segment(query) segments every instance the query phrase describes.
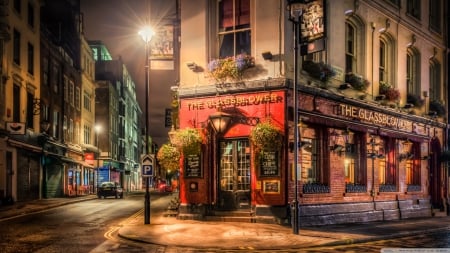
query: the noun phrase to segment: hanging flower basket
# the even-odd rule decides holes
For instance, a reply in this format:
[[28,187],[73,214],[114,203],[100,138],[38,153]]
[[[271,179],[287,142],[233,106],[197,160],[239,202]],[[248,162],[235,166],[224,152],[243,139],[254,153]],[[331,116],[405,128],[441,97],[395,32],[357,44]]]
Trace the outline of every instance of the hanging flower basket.
[[254,146],[256,146],[260,150],[275,150],[281,147],[282,141],[282,135],[280,130],[270,122],[265,122],[261,123],[258,123],[251,131],[250,135],[250,139]]
[[241,80],[245,71],[249,68],[255,66],[254,58],[249,55],[245,54],[240,54],[234,57],[229,57],[221,59],[215,59],[211,60],[208,64],[208,69],[210,76],[218,82],[223,83],[227,81],[234,81]]
[[175,145],[185,156],[189,155],[193,155],[200,154],[201,150],[202,138],[200,133],[197,129],[189,128],[185,128],[183,129],[177,130],[174,136],[173,145]]
[[370,84],[370,82],[366,79],[353,73],[349,72],[350,73],[346,73],[345,78],[345,82],[351,85],[355,90],[362,91],[366,91],[366,90]]
[[175,171],[179,169],[180,157],[180,153],[178,149],[174,145],[170,144],[165,144],[161,146],[162,147],[158,150],[157,157],[158,161],[161,166],[167,171]]

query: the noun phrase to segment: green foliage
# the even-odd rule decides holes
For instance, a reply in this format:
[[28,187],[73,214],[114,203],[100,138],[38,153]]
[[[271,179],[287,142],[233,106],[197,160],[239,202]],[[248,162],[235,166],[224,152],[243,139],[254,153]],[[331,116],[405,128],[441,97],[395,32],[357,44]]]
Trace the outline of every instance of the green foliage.
[[381,95],[385,95],[387,101],[397,101],[399,98],[400,97],[400,93],[398,89],[396,89],[389,84],[382,82],[380,82],[379,91],[379,92]]
[[253,127],[250,134],[250,139],[257,148],[261,150],[272,150],[277,149],[281,146],[282,142],[282,136],[281,131],[270,122],[262,122]]
[[174,137],[173,143],[185,156],[199,154],[201,151],[202,138],[198,130],[197,129],[189,128],[183,128],[185,129],[180,129],[176,131],[176,133]]
[[420,96],[413,94],[407,94],[407,103],[414,105],[416,107],[422,107],[424,103],[424,98],[423,100]]
[[437,113],[435,114],[440,117],[445,116],[446,112],[446,108],[445,107],[440,101],[436,100],[431,100],[429,104],[429,111],[433,111]]
[[181,156],[179,151],[176,147],[171,144],[163,144],[159,150],[158,149],[157,157],[159,164],[167,171],[175,171],[179,169],[180,159]]
[[370,82],[366,79],[356,75],[352,73],[346,73],[345,78],[346,83],[350,84],[355,90],[361,91],[365,91],[368,87],[370,84]]
[[325,81],[327,81],[336,75],[336,73],[330,65],[323,62],[316,62],[308,60],[304,61],[302,66],[303,70],[307,72],[310,76],[321,81],[327,82]]
[[244,72],[247,69],[254,66],[254,58],[249,55],[245,54],[240,54],[234,57],[229,57],[221,59],[215,59],[211,60],[208,64],[208,70],[210,75],[217,81],[222,83],[228,80],[236,81],[237,80],[241,80]]

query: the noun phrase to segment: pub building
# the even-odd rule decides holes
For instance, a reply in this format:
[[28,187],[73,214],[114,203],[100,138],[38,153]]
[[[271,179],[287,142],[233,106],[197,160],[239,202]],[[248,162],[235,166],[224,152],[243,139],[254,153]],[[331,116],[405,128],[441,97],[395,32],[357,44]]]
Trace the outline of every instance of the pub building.
[[[404,219],[447,215],[448,173],[441,157],[447,148],[447,116],[431,114],[431,100],[447,101],[443,71],[432,71],[445,61],[443,51],[437,46],[430,49],[428,37],[441,41],[428,31],[424,34],[411,34],[416,24],[403,15],[402,7],[387,2],[359,1],[306,1],[241,1],[240,12],[233,8],[235,0],[184,2],[180,13],[181,20],[180,78],[178,90],[178,129],[193,128],[201,132],[203,139],[201,154],[180,158],[180,204],[177,217],[181,219],[224,220],[294,224],[296,217],[301,226]],[[299,2],[305,18],[319,18],[323,35],[301,43],[298,59],[293,52],[293,33]],[[281,132],[282,144],[260,153],[250,138],[253,129],[263,122],[269,122]],[[237,81],[214,76],[214,68],[219,61],[242,60],[237,52],[244,52],[255,60]],[[387,79],[397,93],[395,100],[389,100],[381,93]],[[240,22],[238,32],[247,39],[233,40],[224,31],[234,30],[233,22]],[[413,93],[425,103],[411,108],[408,96]],[[394,15],[402,15],[402,27],[385,12]],[[356,77],[362,86],[351,85],[348,76]],[[290,2],[296,8],[288,12]],[[354,46],[349,53],[346,46]],[[419,57],[430,54],[433,58]],[[405,80],[405,76],[417,78]],[[336,75],[322,75],[332,72]]]
[[[439,158],[441,153],[445,124],[419,116],[412,115],[349,98],[345,98],[316,87],[302,85],[298,94],[299,107],[298,180],[300,220],[302,225],[318,225],[364,221],[391,220],[415,217],[426,217],[432,215],[431,205],[444,207],[442,192],[447,192],[446,186],[438,183],[443,173]],[[180,128],[197,128],[204,136],[201,155],[186,158],[180,170],[180,219],[217,219],[228,211],[248,212],[250,222],[287,222],[290,217],[289,205],[294,191],[293,139],[292,90],[287,79],[271,80],[270,85],[254,82],[255,90],[242,92],[230,87],[226,92],[196,95],[188,89],[180,90]],[[263,156],[256,154],[249,138],[251,128],[262,121],[269,121],[283,132],[283,146],[272,152],[265,152]],[[218,118],[229,123],[218,130],[213,127]]]

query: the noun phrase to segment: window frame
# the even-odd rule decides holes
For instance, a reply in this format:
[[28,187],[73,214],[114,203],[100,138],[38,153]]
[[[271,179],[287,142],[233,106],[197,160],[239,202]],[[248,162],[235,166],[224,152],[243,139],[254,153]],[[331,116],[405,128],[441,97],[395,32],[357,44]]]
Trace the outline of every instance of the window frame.
[[[396,87],[395,78],[395,71],[389,72],[390,69],[394,69],[396,58],[394,53],[396,50],[395,45],[395,41],[391,35],[387,32],[382,32],[379,37],[379,48],[378,46],[379,60],[378,65],[379,72],[378,74],[379,82],[391,85],[392,87]],[[385,60],[382,62],[380,61]]]
[[416,48],[412,47],[408,47],[406,57],[406,88],[407,94],[417,95],[420,96],[421,89],[420,84],[420,54],[419,52]]

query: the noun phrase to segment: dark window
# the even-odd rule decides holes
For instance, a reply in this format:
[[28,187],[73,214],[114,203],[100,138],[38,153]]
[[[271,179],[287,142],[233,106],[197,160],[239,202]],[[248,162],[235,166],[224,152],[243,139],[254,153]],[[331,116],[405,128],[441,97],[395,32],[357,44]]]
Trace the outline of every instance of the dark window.
[[34,17],[35,19],[34,10],[34,6],[29,1],[28,6],[28,24],[32,27],[34,27]]
[[346,26],[346,60],[345,64],[346,72],[355,72],[355,64],[354,64],[356,60],[355,53],[355,44],[356,38],[355,29],[351,24],[347,23]]
[[34,122],[33,118],[34,114],[34,95],[28,92],[27,95],[27,111],[26,113],[27,117],[26,124],[27,128],[34,128]]
[[20,36],[20,32],[14,29],[13,40],[13,60],[15,64],[20,65],[20,43],[21,39]]
[[419,19],[421,18],[420,15],[421,9],[420,0],[409,0],[406,2],[407,8],[407,13],[415,18]]
[[222,0],[219,4],[219,56],[222,58],[230,56],[234,56],[240,54],[251,54],[250,21],[250,0]]
[[20,14],[21,12],[21,1],[23,0],[14,0],[13,4],[14,8],[15,11]]
[[430,0],[430,13],[429,18],[430,18],[429,22],[430,24],[430,29],[436,32],[441,33],[441,18],[442,20],[441,13],[442,13],[441,10],[442,7],[441,0]]
[[13,122],[20,122],[20,86],[16,85],[14,85],[13,92]]
[[32,76],[34,73],[34,48],[32,44],[28,43],[28,74],[29,72]]

